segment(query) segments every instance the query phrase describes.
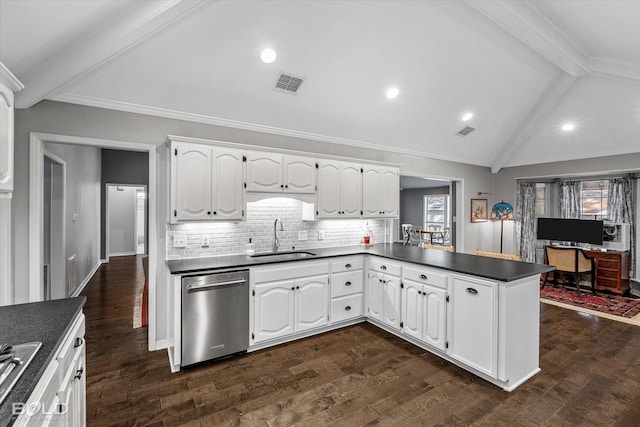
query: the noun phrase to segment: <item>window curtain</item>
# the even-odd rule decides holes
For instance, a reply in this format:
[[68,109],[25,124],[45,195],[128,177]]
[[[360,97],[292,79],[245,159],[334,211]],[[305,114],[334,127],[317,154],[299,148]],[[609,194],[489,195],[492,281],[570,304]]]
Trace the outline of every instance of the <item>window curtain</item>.
[[607,215],[609,220],[613,222],[630,224],[630,253],[631,265],[630,276],[635,278],[635,227],[634,220],[635,216],[633,198],[633,180],[630,176],[619,178],[613,178],[609,180]]
[[578,219],[581,217],[581,193],[582,185],[581,181],[562,181],[560,188],[560,210],[561,218]]
[[517,186],[516,209],[516,242],[522,261],[536,263],[536,240],[535,225],[536,221],[535,200],[535,182],[528,182],[517,180]]

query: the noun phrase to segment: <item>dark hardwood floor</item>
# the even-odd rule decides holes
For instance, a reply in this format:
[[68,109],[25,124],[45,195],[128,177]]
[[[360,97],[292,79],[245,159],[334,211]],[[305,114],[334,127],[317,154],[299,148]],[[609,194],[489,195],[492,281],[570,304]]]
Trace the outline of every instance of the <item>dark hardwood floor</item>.
[[374,425],[395,426],[440,425],[576,426],[640,426],[640,327],[582,314],[541,303],[541,372],[513,392],[508,393],[453,365],[373,326],[365,323],[221,362],[209,364],[175,374],[169,372],[167,350],[147,352],[147,328],[131,329],[135,282],[143,280],[140,257],[120,257],[101,267],[83,292],[89,298],[85,307],[87,323],[87,420],[89,426],[140,425],[169,426],[255,425],[346,426]]

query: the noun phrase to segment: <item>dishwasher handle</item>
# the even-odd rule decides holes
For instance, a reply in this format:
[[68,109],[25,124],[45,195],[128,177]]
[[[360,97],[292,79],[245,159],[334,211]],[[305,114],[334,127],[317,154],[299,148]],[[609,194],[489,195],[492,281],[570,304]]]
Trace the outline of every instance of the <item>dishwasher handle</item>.
[[246,279],[239,279],[237,280],[226,281],[214,283],[207,283],[196,285],[188,285],[186,289],[187,291],[207,289],[222,286],[242,284],[246,283]]

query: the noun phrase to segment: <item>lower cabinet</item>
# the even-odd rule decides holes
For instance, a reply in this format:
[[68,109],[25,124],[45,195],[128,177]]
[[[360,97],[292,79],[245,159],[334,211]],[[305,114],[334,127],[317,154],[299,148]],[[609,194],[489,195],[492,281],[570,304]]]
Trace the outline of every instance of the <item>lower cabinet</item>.
[[[272,268],[257,270],[252,293],[253,297],[253,321],[252,342],[257,343],[324,326],[329,324],[329,280],[327,263],[321,263],[306,267],[300,266],[290,267]],[[308,274],[321,273],[313,275]]]
[[449,349],[449,356],[492,377],[497,377],[498,333],[498,298],[497,285],[492,282],[451,274]]
[[401,285],[400,274],[401,268],[400,264],[391,262],[384,260],[374,258],[369,261],[369,265],[367,295],[367,315],[395,329],[400,329],[400,311]]
[[364,261],[362,256],[342,257],[335,261],[331,262],[331,274],[330,278],[331,286],[331,323],[337,323],[363,316],[363,273]]
[[84,339],[85,325],[85,316],[81,313],[74,321],[70,331],[64,339],[60,349],[46,369],[40,380],[24,406],[24,413],[19,416],[13,426],[60,426],[79,427],[86,426],[86,374],[85,370],[86,348]]
[[406,334],[426,343],[440,350],[445,351],[446,345],[446,290],[431,285],[405,280],[403,281],[402,302],[402,331]]

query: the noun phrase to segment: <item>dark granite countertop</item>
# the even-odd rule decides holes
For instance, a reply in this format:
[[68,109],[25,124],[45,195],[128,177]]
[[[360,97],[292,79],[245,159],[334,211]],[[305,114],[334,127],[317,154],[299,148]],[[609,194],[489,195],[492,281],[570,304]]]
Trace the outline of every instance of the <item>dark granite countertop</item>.
[[0,426],[4,427],[13,424],[12,413],[12,402],[26,402],[41,377],[61,344],[63,339],[72,326],[72,322],[83,307],[86,301],[86,297],[77,297],[36,303],[20,304],[0,307],[0,342],[15,344],[36,341],[42,341],[42,346],[39,350],[10,393],[0,405]]
[[[409,246],[398,243],[378,244],[366,247],[360,246],[353,246],[333,248],[304,249],[317,255],[310,258],[302,258],[308,260],[360,254],[369,254],[384,257],[389,259],[417,264],[504,282],[509,282],[554,270],[547,265],[497,259],[461,253],[452,253],[444,251]],[[260,265],[288,262],[292,260],[283,260],[263,258],[255,258],[245,255],[232,255],[228,256],[172,260],[166,261],[171,274],[186,274],[227,269],[254,267]]]

